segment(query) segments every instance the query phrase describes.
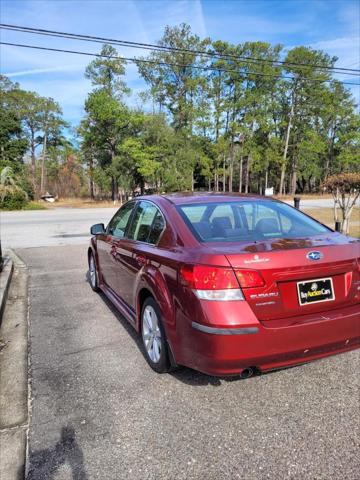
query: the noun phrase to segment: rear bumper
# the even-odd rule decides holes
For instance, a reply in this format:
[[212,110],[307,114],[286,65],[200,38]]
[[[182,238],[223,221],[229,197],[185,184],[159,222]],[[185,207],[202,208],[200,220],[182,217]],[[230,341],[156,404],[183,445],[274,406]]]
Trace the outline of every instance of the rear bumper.
[[[214,327],[207,325],[205,329],[198,328],[198,322],[185,322],[185,339],[182,354],[184,364],[202,372],[213,375],[232,375],[239,374],[244,369],[251,366],[263,371],[304,363],[309,361],[358,348],[360,344],[360,305],[355,305],[336,312],[330,313],[316,322],[299,324],[278,328],[266,327],[260,323],[255,326],[253,320],[250,326],[243,322],[238,326],[232,325],[230,329]],[[224,334],[223,330],[229,330],[234,332]]]

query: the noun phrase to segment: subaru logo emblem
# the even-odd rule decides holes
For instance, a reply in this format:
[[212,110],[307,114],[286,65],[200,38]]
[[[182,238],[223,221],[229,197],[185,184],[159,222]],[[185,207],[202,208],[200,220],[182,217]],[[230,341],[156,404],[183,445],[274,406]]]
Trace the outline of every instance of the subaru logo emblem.
[[307,253],[306,257],[310,260],[319,260],[323,258],[323,254],[321,252],[317,251],[312,251],[308,253]]

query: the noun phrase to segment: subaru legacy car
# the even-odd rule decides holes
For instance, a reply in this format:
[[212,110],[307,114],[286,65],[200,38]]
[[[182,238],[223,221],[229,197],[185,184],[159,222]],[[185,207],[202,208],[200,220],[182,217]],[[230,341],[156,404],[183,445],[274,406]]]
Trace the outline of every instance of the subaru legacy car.
[[97,224],[91,227],[92,236],[88,252],[90,285],[94,291],[101,290],[141,335],[146,359],[155,371],[162,373],[181,365],[212,375],[237,375],[248,377],[254,373],[301,363],[357,348],[360,344],[360,241],[333,231],[305,214],[282,202],[266,197],[217,194],[171,194],[173,195],[139,197],[124,204],[107,225]]

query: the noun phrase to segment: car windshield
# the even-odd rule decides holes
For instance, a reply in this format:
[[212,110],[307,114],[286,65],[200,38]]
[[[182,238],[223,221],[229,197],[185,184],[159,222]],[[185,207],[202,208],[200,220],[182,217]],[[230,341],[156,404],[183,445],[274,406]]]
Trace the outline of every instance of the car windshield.
[[198,239],[203,242],[219,242],[258,241],[274,238],[280,238],[287,239],[314,236],[325,233],[331,230],[293,208],[285,204],[273,201],[263,200],[250,200],[248,201],[216,202],[200,204],[192,204],[178,205],[178,210],[186,223]]

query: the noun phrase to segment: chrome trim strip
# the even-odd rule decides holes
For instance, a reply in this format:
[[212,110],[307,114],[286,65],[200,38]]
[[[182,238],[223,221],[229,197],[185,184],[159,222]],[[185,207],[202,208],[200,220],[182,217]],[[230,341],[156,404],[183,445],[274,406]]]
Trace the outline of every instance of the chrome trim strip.
[[258,333],[259,329],[256,327],[251,327],[229,328],[221,328],[211,327],[200,324],[196,322],[192,322],[192,327],[195,329],[205,333],[221,335],[245,335]]

